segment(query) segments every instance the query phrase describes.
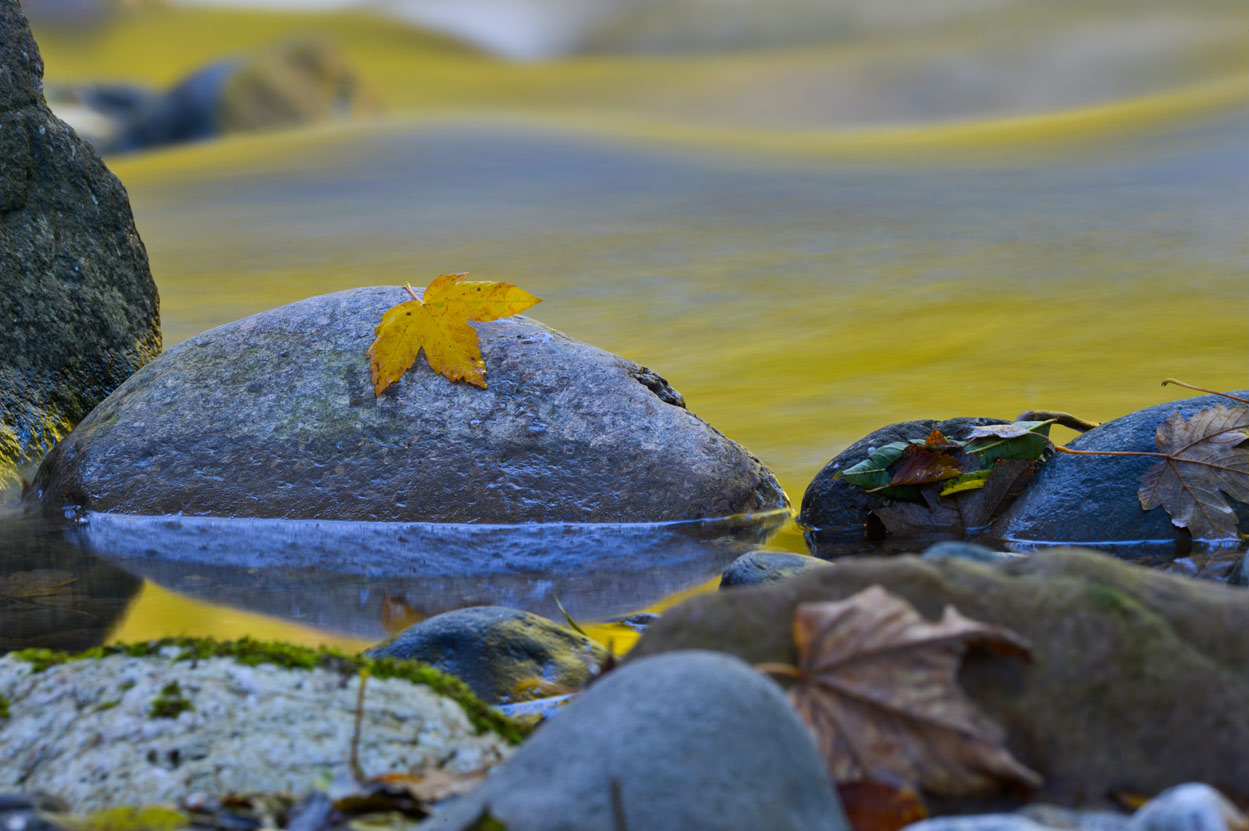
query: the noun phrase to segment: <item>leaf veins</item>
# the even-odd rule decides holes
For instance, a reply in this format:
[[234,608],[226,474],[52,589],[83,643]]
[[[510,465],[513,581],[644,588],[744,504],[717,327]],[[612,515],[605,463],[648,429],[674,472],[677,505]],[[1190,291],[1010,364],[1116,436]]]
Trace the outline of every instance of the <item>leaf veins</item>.
[[839,782],[869,780],[910,785],[934,794],[955,796],[990,791],[1005,782],[1036,788],[1041,777],[1014,759],[1004,745],[1005,731],[981,713],[957,685],[956,678],[965,651],[973,644],[988,646],[998,652],[1029,655],[1027,642],[1010,630],[968,619],[949,606],[938,623],[926,621],[906,601],[875,585],[843,601],[799,605],[792,620],[799,660],[797,669],[763,665],[767,671],[787,671],[798,678],[789,693],[792,703],[813,732],[832,777]]
[[489,321],[518,314],[541,300],[508,282],[465,281],[466,273],[440,275],[425,290],[423,299],[416,296],[410,285],[406,287],[413,298],[386,311],[375,331],[376,339],[367,351],[375,394],[379,396],[411,367],[423,348],[431,369],[453,381],[463,381],[483,389],[487,386],[478,335],[467,321]]

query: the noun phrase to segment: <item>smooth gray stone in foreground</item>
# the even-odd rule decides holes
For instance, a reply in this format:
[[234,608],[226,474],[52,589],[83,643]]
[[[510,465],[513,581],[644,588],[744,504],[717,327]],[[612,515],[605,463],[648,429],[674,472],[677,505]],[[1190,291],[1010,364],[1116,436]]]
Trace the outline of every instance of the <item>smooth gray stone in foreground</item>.
[[461,678],[485,702],[495,704],[525,699],[515,693],[518,683],[531,678],[578,689],[588,683],[609,654],[604,647],[571,629],[531,613],[498,606],[478,606],[443,613],[409,627],[388,641],[366,651],[368,656],[412,659],[431,664],[443,671]]
[[70,506],[102,512],[359,520],[498,523],[545,522],[655,522],[719,517],[787,508],[787,500],[772,474],[754,457],[687,410],[681,397],[654,372],[521,316],[475,325],[480,336],[489,389],[451,381],[433,372],[423,357],[381,397],[374,396],[366,354],[383,311],[410,298],[402,288],[374,286],[316,297],[217,327],[178,345],[139,372],[97,409],[44,461],[35,486],[51,512]]
[[1054,827],[1040,824],[1026,817],[1016,814],[993,814],[943,817],[924,820],[904,827],[903,831],[1055,831]]
[[740,660],[719,654],[691,650],[636,661],[605,676],[527,740],[512,759],[493,772],[479,788],[420,825],[429,831],[471,828],[485,810],[510,831],[614,831],[619,827],[612,814],[612,789],[617,786],[626,828],[650,831],[846,831],[847,824],[825,768],[809,734],[777,686]]
[[[1058,454],[1044,466],[1013,505],[994,525],[991,533],[1011,541],[1057,543],[1121,543],[1143,541],[1169,541],[1186,538],[1188,532],[1174,526],[1169,515],[1159,506],[1145,513],[1137,496],[1142,473],[1160,460],[1150,457],[1078,456]],[[1142,451],[1157,452],[1156,429],[1167,417],[1178,410],[1186,419],[1201,410],[1220,405],[1233,406],[1237,403],[1221,396],[1209,395],[1162,404],[1140,410],[1103,424],[1073,440],[1067,447],[1082,450]],[[1249,504],[1228,500],[1240,518],[1241,529],[1249,528]],[[1236,395],[1249,397],[1249,391],[1239,391]]]
[[1131,831],[1235,831],[1249,826],[1249,821],[1222,793],[1206,784],[1196,783],[1186,783],[1171,788],[1156,796],[1138,810],[1132,819]]
[[155,286],[124,188],[90,147],[48,110],[42,90],[43,63],[18,0],[0,0],[0,395],[0,493],[18,481],[17,468],[40,457],[122,381],[160,351],[161,339]]
[[724,571],[721,578],[720,589],[756,585],[765,585],[774,583],[810,569],[830,566],[828,562],[812,556],[783,552],[754,551],[743,555],[732,562]]
[[921,555],[922,559],[929,560],[936,560],[953,558],[989,564],[1001,562],[1019,558],[1020,554],[997,551],[988,547],[973,543],[961,541],[943,541],[930,546]]

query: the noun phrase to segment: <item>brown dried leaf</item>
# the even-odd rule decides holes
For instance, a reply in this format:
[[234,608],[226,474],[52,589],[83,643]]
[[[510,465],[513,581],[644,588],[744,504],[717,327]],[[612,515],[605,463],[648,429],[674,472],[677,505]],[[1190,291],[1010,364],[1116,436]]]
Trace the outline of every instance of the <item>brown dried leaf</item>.
[[1004,731],[980,712],[956,684],[956,674],[969,645],[984,645],[1001,652],[1028,655],[1028,643],[1008,629],[969,620],[949,606],[938,623],[926,621],[904,600],[875,585],[841,602],[801,604],[794,614],[794,633],[799,655],[799,679],[790,690],[791,701],[812,731],[835,781],[870,780],[902,783],[940,795],[963,795],[993,790],[1007,782],[1036,788],[1041,778],[1014,759],[1004,745]]
[[1193,538],[1199,540],[1237,539],[1237,516],[1223,495],[1249,504],[1249,406],[1227,406],[1219,405],[1196,413],[1186,420],[1176,411],[1157,427],[1156,441],[1159,451],[1169,456],[1147,469],[1141,476],[1138,496],[1144,511],[1160,506],[1170,515],[1175,526],[1189,529]]
[[907,787],[898,788],[884,783],[870,781],[837,783],[837,791],[852,831],[898,831],[929,816],[927,808],[917,792]]
[[1017,497],[1035,472],[1035,462],[1031,460],[999,459],[994,465],[983,487],[942,498],[933,490],[926,488],[920,491],[925,503],[893,501],[874,509],[874,513],[890,533],[899,535],[916,534],[941,534],[956,535],[983,528]]

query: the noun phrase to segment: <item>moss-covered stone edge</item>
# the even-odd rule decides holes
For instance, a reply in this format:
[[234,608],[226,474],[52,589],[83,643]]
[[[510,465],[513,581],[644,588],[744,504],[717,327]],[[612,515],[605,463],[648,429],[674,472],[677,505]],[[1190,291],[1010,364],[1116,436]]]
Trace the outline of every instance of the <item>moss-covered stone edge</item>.
[[270,664],[290,669],[324,669],[348,676],[367,671],[370,677],[381,679],[393,678],[424,685],[440,695],[457,701],[479,733],[492,732],[512,744],[519,744],[534,728],[498,712],[479,699],[463,681],[432,666],[418,661],[393,658],[375,658],[352,654],[326,647],[311,648],[275,641],[263,641],[245,637],[235,641],[221,641],[211,638],[178,637],[97,647],[73,654],[38,648],[15,651],[9,656],[30,664],[34,673],[68,662],[122,655],[133,657],[159,656],[168,648],[181,649],[174,661],[191,661],[213,658],[227,658],[248,666]]

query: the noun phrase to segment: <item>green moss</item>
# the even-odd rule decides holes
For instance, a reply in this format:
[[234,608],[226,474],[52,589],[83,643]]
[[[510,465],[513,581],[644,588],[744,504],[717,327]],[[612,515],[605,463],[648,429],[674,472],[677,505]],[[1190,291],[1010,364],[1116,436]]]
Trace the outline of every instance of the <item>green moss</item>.
[[152,702],[149,713],[152,718],[167,718],[174,719],[184,712],[191,711],[195,709],[190,700],[183,695],[180,685],[177,681],[171,681],[163,687],[158,695]]
[[375,659],[326,648],[315,649],[278,642],[268,642],[245,638],[235,641],[219,641],[209,638],[165,638],[153,641],[97,647],[74,655],[43,649],[28,649],[12,653],[12,657],[30,663],[35,673],[66,662],[120,655],[143,657],[158,655],[167,649],[180,649],[175,661],[193,661],[214,658],[228,658],[245,665],[270,664],[292,669],[326,669],[345,675],[355,675],[367,669],[371,676],[380,679],[395,678],[426,686],[438,694],[458,702],[478,732],[493,732],[510,743],[518,744],[533,728],[504,716],[481,701],[462,680],[421,662],[391,658]]
[[93,712],[104,712],[112,709],[120,705],[120,699],[112,699],[98,704],[93,708]]
[[0,720],[7,720],[10,716],[10,704],[7,698],[0,694]]

